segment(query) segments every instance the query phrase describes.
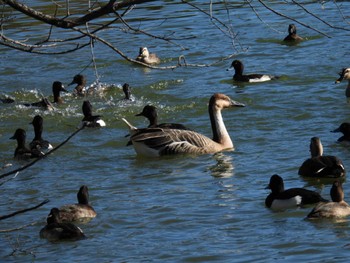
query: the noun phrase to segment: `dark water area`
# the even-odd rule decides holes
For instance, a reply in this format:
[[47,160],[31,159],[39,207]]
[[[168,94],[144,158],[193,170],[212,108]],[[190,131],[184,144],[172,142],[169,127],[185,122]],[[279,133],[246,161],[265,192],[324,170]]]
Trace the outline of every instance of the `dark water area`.
[[[266,208],[264,202],[269,191],[265,189],[272,174],[276,173],[284,177],[286,188],[305,187],[319,192],[328,200],[331,182],[306,181],[298,175],[298,168],[309,155],[310,137],[320,136],[326,154],[338,156],[348,170],[350,163],[349,145],[336,142],[340,135],[330,132],[349,119],[350,106],[345,97],[346,82],[334,84],[341,69],[349,66],[348,31],[329,27],[325,22],[348,30],[349,2],[305,2],[302,6],[314,16],[290,2],[270,1],[266,4],[280,13],[290,16],[320,32],[296,23],[299,33],[306,40],[295,46],[282,43],[291,20],[275,14],[256,2],[213,3],[212,7],[213,15],[228,25],[236,36],[233,40],[217,27],[227,29],[199,10],[176,1],[157,1],[136,6],[123,18],[132,26],[159,36],[173,37],[174,41],[169,42],[130,32],[125,26],[115,22],[111,28],[99,32],[98,36],[109,41],[130,58],[135,58],[141,46],[146,46],[161,58],[161,66],[176,66],[179,55],[184,55],[188,64],[211,64],[234,53],[234,57],[207,67],[182,67],[171,70],[150,69],[126,61],[102,43],[95,42],[93,50],[97,68],[98,79],[91,63],[91,49],[87,47],[76,52],[59,55],[41,55],[26,53],[0,46],[1,59],[0,96],[8,95],[17,101],[13,104],[0,104],[1,127],[0,132],[0,166],[12,165],[0,170],[2,174],[26,164],[12,159],[16,143],[9,139],[18,127],[27,130],[27,140],[31,141],[34,135],[31,120],[39,113],[44,119],[44,135],[55,147],[76,130],[83,116],[81,109],[83,100],[89,99],[96,114],[102,115],[107,126],[100,129],[84,129],[55,152],[1,185],[0,215],[31,207],[49,198],[49,203],[35,210],[1,221],[0,231],[37,222],[18,231],[0,232],[1,245],[0,262],[74,262],[289,262],[348,262],[350,222],[346,219],[340,221],[326,220],[311,222],[304,219],[313,206],[274,212]],[[147,120],[135,116],[148,103],[158,107],[160,122],[178,122],[210,137],[211,131],[207,107],[210,96],[216,92],[223,93],[240,102],[245,103],[247,107],[224,110],[223,119],[237,150],[210,155],[165,157],[153,159],[137,156],[133,148],[126,146],[128,130],[120,118],[125,118],[137,127],[147,127]],[[76,202],[76,194],[82,183],[89,186],[91,203],[97,212],[97,217],[86,224],[79,224],[88,238],[80,241],[52,243],[38,236],[51,208]],[[15,23],[4,23],[3,31],[8,38],[42,40],[51,28],[6,10]],[[277,81],[250,84],[239,84],[232,81],[233,71],[226,71],[233,59],[243,60],[246,73],[260,72],[281,76]],[[50,112],[21,106],[22,103],[36,101],[45,96],[52,98],[51,84],[57,80],[64,84],[70,92],[62,94],[65,104]],[[79,72],[87,77],[87,85],[108,88],[105,92],[81,98],[72,95],[72,86],[67,86]],[[47,1],[30,1],[30,5],[50,15],[54,9]],[[124,102],[122,88],[123,83],[130,83],[135,102]],[[71,3],[72,14],[88,8],[86,1]],[[207,1],[191,1],[209,14],[211,8]],[[62,29],[53,29],[55,38],[59,33],[67,37],[78,36]],[[350,190],[347,179],[344,183],[345,200],[349,200]]]

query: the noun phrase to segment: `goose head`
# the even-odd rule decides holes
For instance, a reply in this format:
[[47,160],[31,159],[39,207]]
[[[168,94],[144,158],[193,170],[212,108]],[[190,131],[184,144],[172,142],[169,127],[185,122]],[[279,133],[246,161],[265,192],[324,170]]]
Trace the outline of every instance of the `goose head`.
[[209,101],[209,107],[215,111],[221,111],[222,109],[234,107],[245,107],[245,104],[235,101],[228,97],[227,95],[219,93],[215,93],[211,98]]

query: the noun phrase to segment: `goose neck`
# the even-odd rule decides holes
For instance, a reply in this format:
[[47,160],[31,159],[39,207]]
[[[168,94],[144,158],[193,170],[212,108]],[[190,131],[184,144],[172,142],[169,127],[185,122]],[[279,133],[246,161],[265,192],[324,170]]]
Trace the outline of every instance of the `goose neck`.
[[214,141],[220,144],[227,146],[227,148],[233,147],[233,143],[232,142],[225,126],[221,112],[221,110],[215,109],[215,105],[209,105],[209,112],[212,130],[213,136],[213,141]]

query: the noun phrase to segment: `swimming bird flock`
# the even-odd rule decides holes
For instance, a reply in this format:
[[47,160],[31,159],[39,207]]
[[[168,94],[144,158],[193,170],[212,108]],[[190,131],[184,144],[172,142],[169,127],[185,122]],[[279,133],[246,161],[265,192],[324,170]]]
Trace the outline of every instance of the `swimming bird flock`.
[[[222,114],[222,110],[235,107],[244,107],[244,104],[234,100],[227,95],[220,93],[214,93],[209,99],[208,108],[209,122],[212,132],[211,138],[182,124],[169,122],[158,123],[158,112],[157,107],[150,105],[145,105],[140,113],[135,115],[145,117],[148,121],[147,127],[137,128],[124,118],[122,119],[129,129],[130,137],[128,145],[132,145],[136,153],[148,157],[158,157],[166,155],[185,155],[212,154],[223,151],[233,151],[235,148],[225,124]],[[330,192],[331,202],[322,197],[319,192],[299,187],[285,189],[283,178],[276,174],[271,176],[267,189],[272,190],[265,200],[265,207],[276,210],[292,209],[296,207],[307,207],[311,205],[316,205],[306,217],[310,219],[325,218],[340,218],[350,215],[350,206],[345,202],[341,179],[345,177],[346,173],[344,164],[338,157],[330,155],[323,155],[323,147],[319,137],[311,137],[310,148],[311,157],[304,160],[298,170],[298,174],[303,177],[316,178],[320,180],[327,178],[334,179]],[[89,194],[87,185],[81,185],[77,195],[78,203],[64,205],[59,208],[55,207],[51,209],[47,217],[46,224],[40,231],[40,237],[53,241],[66,240],[78,240],[86,238],[84,232],[74,223],[92,219],[98,215],[89,202]],[[43,125],[44,121],[42,115],[35,115],[32,121],[35,136],[27,147],[26,142],[26,131],[22,128],[18,128],[10,139],[17,140],[14,157],[19,160],[25,160],[43,157],[47,151],[54,149],[51,143],[43,138]],[[76,85],[72,93],[77,97],[83,97],[82,112],[84,116],[79,127],[100,128],[106,126],[106,122],[102,120],[102,116],[93,114],[91,101],[86,98],[90,91],[86,86],[86,79],[84,75],[78,73],[68,85]],[[244,74],[244,66],[241,60],[235,59],[231,64],[230,68],[235,70],[232,81],[239,82],[252,82],[256,83],[274,80],[278,81],[279,77],[274,75],[261,73]],[[52,85],[53,102],[46,97],[37,102],[20,103],[26,107],[33,107],[51,111],[65,102],[60,96],[61,92],[68,92],[60,81],[54,81]],[[141,47],[135,60],[141,64],[154,65],[161,63],[160,58],[154,53],[150,53],[147,47]],[[306,40],[296,34],[296,26],[291,23],[288,28],[288,36],[284,37],[283,42],[297,43]],[[350,141],[350,123],[345,122],[331,132],[339,132],[343,134],[338,140],[339,142]],[[350,68],[343,68],[336,83],[347,80],[346,97],[350,98]],[[129,83],[123,83],[122,88],[125,101],[135,101]],[[6,96],[0,100],[4,104],[15,103],[15,99]]]

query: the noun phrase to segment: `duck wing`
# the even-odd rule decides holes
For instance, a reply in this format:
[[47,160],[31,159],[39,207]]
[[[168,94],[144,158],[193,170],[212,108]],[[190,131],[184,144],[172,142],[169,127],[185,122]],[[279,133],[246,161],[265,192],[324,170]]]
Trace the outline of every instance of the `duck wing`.
[[341,160],[338,158],[334,156],[319,156],[321,157],[316,157],[310,158],[304,161],[304,162],[299,169],[299,170],[298,174],[302,176],[315,177],[330,177],[332,178],[341,177],[345,175],[345,169],[343,164]]

